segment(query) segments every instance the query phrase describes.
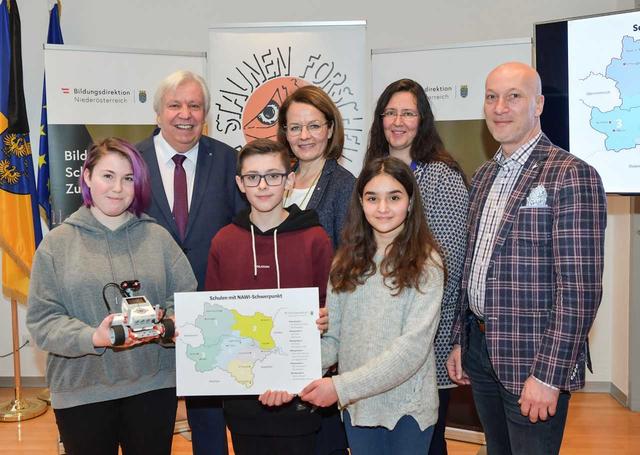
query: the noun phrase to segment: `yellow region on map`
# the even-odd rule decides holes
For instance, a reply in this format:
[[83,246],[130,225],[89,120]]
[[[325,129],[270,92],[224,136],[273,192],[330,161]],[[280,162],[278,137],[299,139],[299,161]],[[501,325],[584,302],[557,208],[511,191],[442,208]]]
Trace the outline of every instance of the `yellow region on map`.
[[232,327],[232,330],[236,330],[240,332],[240,336],[256,340],[262,350],[271,350],[275,348],[275,342],[271,336],[271,332],[273,328],[273,322],[272,318],[260,312],[256,312],[253,316],[246,316],[242,315],[235,310],[231,310],[236,322]]
[[249,361],[231,360],[227,366],[227,370],[234,378],[238,383],[248,388],[252,386],[254,377],[252,369],[253,363]]

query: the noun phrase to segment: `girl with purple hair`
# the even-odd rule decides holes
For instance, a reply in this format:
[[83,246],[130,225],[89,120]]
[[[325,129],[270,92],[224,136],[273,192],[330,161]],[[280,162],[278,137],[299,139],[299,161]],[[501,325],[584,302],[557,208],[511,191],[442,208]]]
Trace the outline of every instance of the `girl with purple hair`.
[[147,168],[139,153],[130,143],[118,138],[107,138],[91,146],[81,172],[80,184],[84,205],[46,236],[36,251],[31,276],[27,325],[39,348],[48,353],[46,376],[58,428],[67,454],[117,454],[119,446],[124,454],[170,454],[176,412],[175,369],[174,350],[159,343],[157,338],[135,338],[129,331],[123,345],[113,346],[109,335],[114,312],[120,311],[118,290],[107,284],[135,280],[142,284],[138,295],[143,295],[154,305],[159,305],[166,317],[173,317],[173,292],[195,291],[197,283],[186,257],[167,231],[143,213],[151,200]]

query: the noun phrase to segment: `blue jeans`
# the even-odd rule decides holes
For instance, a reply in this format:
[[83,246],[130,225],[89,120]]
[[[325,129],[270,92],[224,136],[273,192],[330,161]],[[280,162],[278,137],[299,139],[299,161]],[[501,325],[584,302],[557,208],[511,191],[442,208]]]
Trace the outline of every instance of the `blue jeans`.
[[521,414],[518,402],[519,396],[511,393],[502,386],[493,369],[487,348],[485,336],[480,330],[472,316],[468,321],[469,329],[469,346],[463,357],[463,367],[470,378],[474,400],[479,417],[484,429],[488,455],[551,455],[559,453],[567,416],[570,393],[561,392],[558,400],[556,414],[545,421],[531,423],[528,418]]
[[185,397],[188,421],[192,432],[192,449],[194,455],[227,455],[228,453],[226,429],[222,406],[222,400],[218,397]]
[[348,411],[344,411],[343,415],[346,433],[352,455],[427,455],[432,436],[434,427],[431,426],[421,431],[417,422],[412,416],[404,415],[397,423],[393,430],[389,430],[383,427],[361,427],[352,425]]

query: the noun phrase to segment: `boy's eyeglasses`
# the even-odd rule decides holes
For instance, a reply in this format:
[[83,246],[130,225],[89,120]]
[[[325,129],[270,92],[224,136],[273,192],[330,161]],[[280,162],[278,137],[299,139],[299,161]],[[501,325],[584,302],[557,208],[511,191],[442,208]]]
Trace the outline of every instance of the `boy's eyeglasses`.
[[324,122],[311,122],[307,124],[295,124],[285,125],[283,128],[286,133],[290,136],[295,137],[300,135],[306,126],[308,133],[312,135],[317,135],[322,131],[323,127],[330,123],[328,120]]
[[240,176],[244,186],[249,187],[258,187],[263,178],[268,186],[278,186],[282,184],[284,179],[289,174],[283,173],[271,173],[263,175],[257,174],[246,174]]
[[404,120],[411,120],[415,119],[419,117],[419,113],[417,112],[408,110],[398,111],[391,109],[384,111],[380,114],[382,118],[386,118],[395,119],[398,115]]

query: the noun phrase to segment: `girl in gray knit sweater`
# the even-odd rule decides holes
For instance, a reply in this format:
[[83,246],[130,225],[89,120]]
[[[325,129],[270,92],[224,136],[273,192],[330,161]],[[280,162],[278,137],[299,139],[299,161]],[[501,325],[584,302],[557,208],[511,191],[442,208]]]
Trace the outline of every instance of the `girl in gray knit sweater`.
[[337,402],[342,409],[352,454],[427,454],[437,415],[438,404],[433,341],[438,324],[445,272],[437,247],[426,224],[419,191],[412,172],[408,166],[396,158],[387,157],[370,161],[361,172],[352,198],[342,241],[332,266],[327,303],[329,310],[329,328],[322,340],[322,355],[323,369],[338,362],[339,375],[313,381],[300,394],[302,399],[318,406],[328,406]]

